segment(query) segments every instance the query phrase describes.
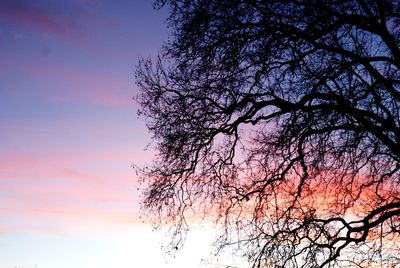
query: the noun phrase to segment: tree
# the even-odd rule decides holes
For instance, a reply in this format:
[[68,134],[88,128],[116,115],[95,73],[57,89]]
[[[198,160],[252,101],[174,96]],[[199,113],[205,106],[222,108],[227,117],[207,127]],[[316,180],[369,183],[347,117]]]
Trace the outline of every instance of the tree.
[[400,265],[400,119],[400,2],[396,0],[280,0],[232,0],[228,1],[206,0],[159,0],[156,5],[170,9],[169,25],[173,34],[156,61],[141,59],[137,73],[137,83],[140,88],[139,102],[158,153],[154,163],[142,169],[141,178],[147,185],[143,201],[144,209],[161,222],[174,225],[174,247],[179,248],[191,217],[214,219],[221,232],[218,241],[220,248],[237,244],[238,253],[248,258],[253,267],[394,267]]

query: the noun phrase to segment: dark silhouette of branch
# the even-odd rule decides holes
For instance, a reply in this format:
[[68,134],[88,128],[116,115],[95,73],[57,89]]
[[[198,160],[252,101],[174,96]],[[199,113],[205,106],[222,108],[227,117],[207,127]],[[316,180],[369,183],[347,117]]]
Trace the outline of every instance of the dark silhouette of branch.
[[157,156],[153,164],[141,169],[141,179],[146,186],[142,207],[161,224],[174,225],[171,249],[181,248],[191,218],[214,220],[221,231],[216,251],[236,245],[238,254],[246,258],[253,267],[395,267],[400,265],[400,169],[400,2],[392,0],[341,0],[319,1],[271,0],[267,1],[251,0],[216,1],[212,0],[161,0],[156,2],[157,7],[168,7],[171,13],[168,22],[173,34],[156,61],[141,59],[137,72],[137,83],[141,91],[137,99],[141,107],[139,113],[145,118],[156,145]]

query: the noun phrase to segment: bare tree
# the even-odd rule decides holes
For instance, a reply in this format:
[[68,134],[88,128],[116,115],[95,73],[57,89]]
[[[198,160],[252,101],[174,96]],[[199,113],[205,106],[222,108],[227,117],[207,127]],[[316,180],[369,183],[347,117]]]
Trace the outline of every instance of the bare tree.
[[400,267],[400,0],[281,0],[160,0],[156,5],[170,9],[169,25],[172,30],[171,40],[167,42],[157,61],[141,60],[137,73],[137,82],[141,90],[138,100],[142,107],[140,113],[147,119],[147,125],[153,136],[158,154],[153,164],[143,169],[141,177],[146,186],[143,203],[144,209],[160,221],[175,226],[173,242],[178,249],[191,218],[213,218],[221,231],[217,249],[236,245],[239,254],[246,257],[253,267]]

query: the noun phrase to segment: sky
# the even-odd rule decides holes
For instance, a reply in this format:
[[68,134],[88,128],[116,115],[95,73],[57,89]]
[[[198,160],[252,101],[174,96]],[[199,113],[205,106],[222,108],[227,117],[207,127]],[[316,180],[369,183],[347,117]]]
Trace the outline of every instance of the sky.
[[137,267],[198,267],[201,260],[208,253],[209,239],[212,229],[192,232],[186,248],[173,259],[165,257],[160,245],[168,239],[163,231],[153,231],[151,226],[140,221],[138,181],[132,164],[140,165],[152,160],[153,152],[144,150],[151,140],[142,119],[136,116],[137,104],[131,99],[138,93],[134,81],[134,69],[139,56],[156,56],[168,34],[165,24],[167,10],[155,11],[150,0],[0,0],[0,268],[97,268],[116,267],[120,268]]

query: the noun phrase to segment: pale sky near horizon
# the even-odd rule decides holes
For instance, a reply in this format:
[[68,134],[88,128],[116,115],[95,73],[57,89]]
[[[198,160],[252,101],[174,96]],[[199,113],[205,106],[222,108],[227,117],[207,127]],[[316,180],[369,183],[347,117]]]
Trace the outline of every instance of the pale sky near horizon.
[[139,164],[152,159],[152,152],[143,150],[151,140],[142,120],[136,117],[137,106],[131,98],[137,93],[134,81],[134,68],[139,55],[146,56],[156,55],[167,36],[165,21],[167,10],[156,11],[152,7],[152,1],[144,0],[121,1],[103,0],[0,0],[0,224],[0,268],[97,268],[116,267],[120,268],[137,267],[198,267],[209,243],[204,232],[188,241],[188,248],[167,263],[159,244],[166,239],[161,232],[152,232],[150,226],[142,224],[138,217],[138,182],[131,163]]

